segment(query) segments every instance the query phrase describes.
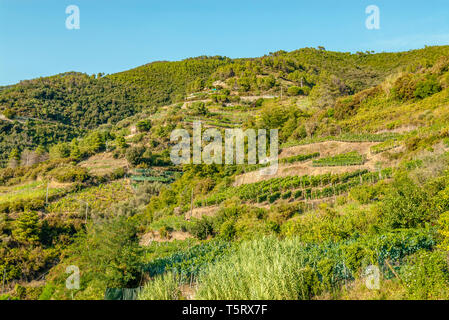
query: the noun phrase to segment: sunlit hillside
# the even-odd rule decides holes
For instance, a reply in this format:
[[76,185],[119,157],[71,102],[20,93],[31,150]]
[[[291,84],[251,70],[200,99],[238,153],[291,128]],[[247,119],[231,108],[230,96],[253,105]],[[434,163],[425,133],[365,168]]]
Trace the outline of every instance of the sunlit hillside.
[[[306,48],[291,52],[281,51],[250,59],[231,59],[223,57],[199,57],[176,62],[156,62],[115,74],[88,75],[74,72],[25,81],[0,90],[0,278],[4,274],[5,289],[0,299],[113,299],[110,288],[122,288],[135,299],[449,299],[449,267],[446,256],[449,249],[449,47],[428,47],[418,50],[395,53],[360,52],[353,54]],[[224,136],[225,129],[279,129],[278,170],[272,175],[260,175],[266,164],[174,164],[170,159],[172,130],[185,129],[193,136],[193,122],[201,122],[202,132],[213,127]],[[66,288],[67,266],[77,266],[82,276],[79,290]],[[365,280],[373,268],[378,271],[378,288],[367,288]]]

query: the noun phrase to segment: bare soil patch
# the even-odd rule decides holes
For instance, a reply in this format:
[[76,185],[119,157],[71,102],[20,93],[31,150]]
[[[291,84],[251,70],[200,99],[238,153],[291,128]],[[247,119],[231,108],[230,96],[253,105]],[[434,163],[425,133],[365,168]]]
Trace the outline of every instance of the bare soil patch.
[[169,234],[166,238],[162,237],[158,231],[154,231],[144,234],[141,238],[139,244],[143,246],[147,246],[151,244],[153,241],[158,242],[171,242],[175,240],[185,240],[192,237],[188,232],[178,231],[174,231],[169,233]]
[[96,175],[103,175],[111,173],[116,169],[120,168],[124,168],[128,166],[128,163],[126,159],[115,159],[110,152],[108,153],[103,153],[95,155],[84,161],[79,164],[82,167],[88,169],[89,173]]
[[207,207],[193,208],[192,212],[191,214],[190,210],[187,212],[185,214],[186,219],[189,220],[192,218],[201,219],[202,216],[214,216],[219,209],[219,206],[211,206]]

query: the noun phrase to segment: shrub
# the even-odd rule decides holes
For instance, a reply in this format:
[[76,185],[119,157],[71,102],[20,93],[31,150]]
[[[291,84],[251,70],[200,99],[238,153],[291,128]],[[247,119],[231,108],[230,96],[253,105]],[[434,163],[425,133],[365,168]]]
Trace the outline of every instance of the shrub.
[[151,128],[151,121],[147,119],[145,120],[141,120],[137,122],[136,127],[137,128],[139,132],[146,132],[150,130]]
[[164,239],[168,239],[170,234],[171,229],[166,226],[161,227],[158,231],[160,236],[160,237]]
[[362,204],[367,204],[376,198],[377,194],[377,190],[372,186],[367,185],[363,185],[361,186],[357,186],[351,189],[349,193],[350,197],[355,200],[361,203]]
[[125,155],[128,162],[134,166],[135,166],[142,162],[143,158],[143,155],[146,149],[142,146],[135,146],[137,147],[132,147],[127,149]]
[[432,252],[422,250],[407,258],[407,263],[401,268],[400,273],[407,286],[407,288],[410,298],[415,299],[426,299],[433,300],[442,299],[447,300],[449,297],[449,271],[447,261],[447,253],[438,251]]
[[39,300],[50,300],[55,290],[56,289],[54,285],[50,284],[46,284],[43,289],[39,297]]
[[447,211],[440,215],[439,220],[438,218],[439,230],[440,235],[441,233],[442,238],[442,242],[440,243],[440,247],[444,250],[449,251],[449,211]]
[[296,192],[295,190],[294,197],[296,199],[301,198],[302,196],[302,190],[297,190]]
[[336,119],[345,119],[356,114],[358,110],[361,106],[364,100],[376,96],[380,91],[379,87],[372,87],[374,88],[367,89],[356,94],[352,96],[339,98],[335,104],[334,115]]
[[206,216],[203,216],[200,220],[196,220],[190,227],[190,233],[195,237],[201,240],[207,239],[208,236],[210,236],[214,235],[214,232],[212,220]]
[[290,86],[292,87],[289,87],[287,91],[290,96],[295,96],[299,95],[302,91],[300,87],[294,86]]
[[272,203],[279,199],[281,195],[281,193],[280,192],[276,192],[272,194],[269,197],[269,202]]
[[86,232],[79,233],[73,244],[67,249],[68,260],[63,260],[49,275],[47,283],[52,283],[58,287],[58,292],[60,287],[65,288],[65,281],[67,277],[65,271],[66,265],[76,264],[82,271],[81,291],[75,293],[80,294],[77,298],[83,299],[87,296],[91,299],[102,299],[106,288],[119,288],[136,287],[139,283],[141,276],[141,264],[142,250],[138,243],[137,230],[137,224],[121,215],[117,215],[109,219],[98,220],[93,224],[88,225]]
[[418,137],[414,136],[410,137],[405,141],[405,144],[407,151],[413,151],[417,150],[421,141],[422,140]]
[[257,99],[254,105],[254,107],[261,107],[264,101],[264,99],[262,98],[258,98],[260,99]]
[[414,92],[414,95],[416,98],[423,99],[432,95],[440,91],[441,91],[441,87],[436,77],[437,76],[432,76],[427,79],[418,83],[417,82],[416,88]]
[[291,191],[288,191],[282,194],[282,199],[289,199],[291,197],[292,193]]
[[414,184],[412,180],[406,176],[404,175],[398,177],[382,202],[381,205],[382,219],[387,228],[414,228],[423,225],[430,217],[427,209],[429,206],[427,196],[423,190]]
[[260,203],[265,202],[267,200],[268,194],[264,194],[259,196],[258,195],[257,202]]
[[125,149],[129,146],[128,145],[125,138],[123,137],[125,136],[120,135],[118,136],[117,136],[115,140],[116,142],[117,147],[121,149]]
[[18,218],[15,222],[15,227],[13,231],[14,238],[18,241],[26,243],[36,243],[39,239],[39,218],[37,213],[32,211],[26,211],[21,213]]
[[59,167],[50,171],[48,175],[53,177],[54,178],[59,182],[63,183],[70,182],[84,182],[88,180],[89,179],[89,175],[87,171],[87,169],[80,167]]
[[101,151],[105,150],[106,145],[105,143],[109,135],[107,132],[103,131],[94,131],[92,132],[91,132],[83,138],[80,142],[80,146],[86,153],[91,154],[91,155]]
[[207,115],[209,112],[204,102],[198,101],[191,104],[190,108],[192,111],[193,115]]
[[16,115],[16,111],[12,109],[8,109],[8,108],[4,110],[3,113],[4,116],[9,119],[14,119]]
[[55,145],[50,148],[50,158],[53,159],[67,158],[70,156],[71,150],[69,144],[65,143],[61,143]]
[[110,176],[111,180],[117,180],[123,178],[125,176],[125,172],[124,168],[116,168],[111,174]]
[[416,82],[416,80],[412,74],[407,74],[403,76],[402,76],[396,80],[393,86],[392,92],[394,96],[403,101],[410,100],[414,98],[415,98]]
[[280,233],[281,229],[280,224],[275,221],[270,220],[266,222],[266,228],[271,232],[276,233]]
[[231,220],[228,220],[223,223],[220,228],[219,235],[225,240],[230,241],[234,238],[236,231],[234,224],[235,223]]

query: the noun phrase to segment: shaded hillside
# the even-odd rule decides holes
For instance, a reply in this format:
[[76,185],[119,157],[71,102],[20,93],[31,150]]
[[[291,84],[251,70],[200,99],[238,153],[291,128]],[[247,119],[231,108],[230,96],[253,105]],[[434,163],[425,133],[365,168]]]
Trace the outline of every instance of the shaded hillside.
[[0,95],[1,112],[9,111],[14,113],[14,118],[34,118],[42,120],[46,120],[79,127],[92,129],[103,123],[114,123],[149,105],[151,101],[137,88],[129,85],[125,86],[110,79],[78,73],[67,73],[49,77],[23,81],[16,85],[2,91]]
[[69,141],[83,133],[88,129],[93,129],[104,123],[114,123],[124,118],[132,115],[143,108],[149,107],[151,102],[139,88],[114,82],[113,80],[79,73],[66,73],[50,77],[24,81],[16,85],[6,88],[0,92],[0,111],[3,115],[0,121],[0,148],[1,154],[0,159],[4,164],[13,147],[22,150],[26,148],[35,148],[40,145],[45,147],[60,142]]

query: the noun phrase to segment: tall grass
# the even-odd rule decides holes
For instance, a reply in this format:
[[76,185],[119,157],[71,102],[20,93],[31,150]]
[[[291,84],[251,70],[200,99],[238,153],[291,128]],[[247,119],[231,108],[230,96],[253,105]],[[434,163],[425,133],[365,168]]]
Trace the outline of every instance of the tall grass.
[[[39,198],[45,198],[47,185],[46,183],[34,181],[34,182],[23,185],[12,187],[0,187],[0,203],[7,202],[12,202],[20,200],[34,199]],[[63,190],[63,188],[49,188],[49,196],[56,194]]]
[[329,242],[318,244],[310,243],[306,244],[296,237],[280,240],[274,237],[269,237],[251,241],[242,242],[238,248],[202,270],[198,278],[198,289],[196,299],[225,300],[276,300],[309,299],[323,292],[338,294],[344,284],[359,277],[368,265],[375,264],[379,266],[384,278],[390,278],[394,276],[386,266],[385,261],[400,265],[405,257],[420,250],[429,250],[435,246],[434,234],[436,230],[430,229],[406,230],[358,238],[337,242]]
[[179,277],[174,273],[165,273],[167,274],[156,276],[152,281],[148,281],[147,283],[138,296],[138,300],[177,300],[180,298],[181,294],[179,287],[180,283]]
[[[311,242],[306,243],[298,237],[281,239],[274,237],[267,237],[239,243],[230,250],[226,250],[216,259],[200,259],[198,276],[194,278],[198,288],[194,299],[217,300],[285,300],[310,299],[325,292],[337,297],[344,284],[360,277],[368,265],[379,265],[383,278],[388,279],[395,277],[389,266],[400,266],[406,257],[420,250],[431,250],[435,245],[435,229],[417,229],[391,232],[375,235],[358,237],[336,242],[328,241],[319,243]],[[180,287],[189,282],[185,271],[192,269],[187,261],[181,261],[176,268],[170,267],[155,273],[150,272],[153,278],[146,285],[138,298],[142,299],[177,299],[181,297]],[[194,265],[196,259],[191,260]]]
[[225,300],[238,299],[270,300],[299,299],[307,299],[318,293],[319,283],[318,277],[314,270],[308,266],[303,245],[297,239],[291,239],[280,241],[271,237],[249,242],[243,242],[238,250],[205,269],[199,278],[199,285],[196,299],[221,299]]

